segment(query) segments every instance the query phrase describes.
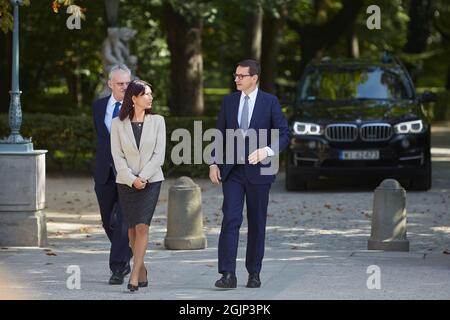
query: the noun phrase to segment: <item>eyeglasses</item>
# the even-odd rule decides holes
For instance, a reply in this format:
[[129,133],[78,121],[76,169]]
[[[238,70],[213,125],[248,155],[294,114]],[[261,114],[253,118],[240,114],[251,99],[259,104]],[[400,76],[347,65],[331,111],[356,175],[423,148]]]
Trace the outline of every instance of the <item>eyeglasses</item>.
[[115,84],[122,87],[123,86],[127,86],[131,83],[129,82],[116,82]]
[[236,79],[236,76],[239,80],[243,80],[243,78],[248,76],[252,76],[251,74],[247,74],[245,75],[233,73],[233,78]]

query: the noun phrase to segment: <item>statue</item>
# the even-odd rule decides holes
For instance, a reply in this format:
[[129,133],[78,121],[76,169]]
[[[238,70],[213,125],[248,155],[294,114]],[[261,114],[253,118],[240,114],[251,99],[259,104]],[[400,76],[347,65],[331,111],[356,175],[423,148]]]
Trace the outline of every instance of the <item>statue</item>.
[[126,27],[116,28],[118,27],[110,27],[108,30],[108,36],[104,41],[102,47],[102,57],[104,68],[103,90],[98,97],[103,97],[110,94],[110,90],[106,84],[108,79],[109,72],[112,66],[119,64],[126,64],[131,71],[134,78],[137,65],[137,56],[130,54],[128,42],[136,35],[137,31]]

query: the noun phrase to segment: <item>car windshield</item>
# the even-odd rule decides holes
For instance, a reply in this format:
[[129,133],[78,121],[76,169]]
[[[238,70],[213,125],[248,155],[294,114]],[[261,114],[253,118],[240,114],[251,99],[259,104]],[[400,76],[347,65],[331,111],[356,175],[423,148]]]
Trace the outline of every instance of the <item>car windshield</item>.
[[385,100],[412,99],[412,93],[402,80],[400,75],[392,71],[381,68],[372,68],[368,69],[313,69],[306,77],[300,90],[300,100],[327,100],[370,99]]

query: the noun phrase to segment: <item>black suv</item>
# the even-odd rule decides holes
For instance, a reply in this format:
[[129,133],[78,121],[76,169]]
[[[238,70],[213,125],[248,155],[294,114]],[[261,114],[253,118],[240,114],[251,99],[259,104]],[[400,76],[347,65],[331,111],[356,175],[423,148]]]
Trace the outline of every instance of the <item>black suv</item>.
[[428,190],[431,185],[430,125],[426,118],[423,103],[435,100],[433,95],[430,91],[418,96],[407,71],[397,60],[385,56],[382,61],[346,60],[338,60],[324,59],[310,63],[302,76],[298,90],[293,115],[290,120],[293,136],[287,153],[286,166],[286,189],[291,190],[307,190],[308,182],[324,176],[353,176],[357,179],[363,179],[367,177],[407,179],[410,188],[416,190]]

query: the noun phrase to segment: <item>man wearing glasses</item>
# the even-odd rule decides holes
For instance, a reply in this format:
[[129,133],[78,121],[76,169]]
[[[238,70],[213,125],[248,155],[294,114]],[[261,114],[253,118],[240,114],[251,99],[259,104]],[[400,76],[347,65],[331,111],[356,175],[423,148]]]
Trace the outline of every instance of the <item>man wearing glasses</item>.
[[[239,230],[243,220],[244,197],[246,202],[248,227],[246,258],[245,264],[248,274],[247,288],[257,288],[261,286],[260,274],[264,252],[265,233],[269,193],[271,185],[275,179],[275,173],[264,174],[263,168],[267,166],[261,162],[267,158],[275,155],[275,142],[270,139],[271,128],[279,131],[278,150],[281,151],[289,145],[290,133],[286,119],[283,114],[279,103],[276,97],[257,88],[260,75],[260,67],[258,62],[253,60],[246,60],[239,63],[233,76],[238,91],[224,97],[217,121],[217,127],[221,132],[224,138],[223,153],[223,159],[219,159],[214,154],[214,163],[210,167],[209,176],[211,181],[215,184],[222,182],[222,188],[224,197],[222,209],[223,217],[218,249],[218,270],[223,276],[215,283],[216,287],[229,289],[237,287],[236,268],[236,261],[239,239]],[[244,137],[244,151],[238,150],[235,144],[235,138],[230,139],[226,134],[226,129],[240,129]],[[261,130],[267,130],[267,143],[262,144],[260,139],[257,146],[252,147],[248,140],[249,135],[255,132],[258,137]],[[229,163],[227,154],[230,143],[234,145],[231,150],[236,150],[233,161]]]
[[132,255],[131,249],[129,246],[128,229],[124,222],[118,200],[117,188],[115,180],[116,173],[111,153],[110,132],[112,119],[118,116],[120,109],[127,87],[131,80],[131,73],[128,67],[124,65],[117,65],[112,67],[109,73],[108,85],[112,91],[111,95],[93,102],[93,114],[94,126],[97,138],[97,143],[94,181],[95,179],[95,190],[100,210],[103,227],[111,243],[109,262],[109,266],[112,273],[108,283],[114,285],[122,284],[126,275],[130,273],[130,266],[129,262]]

